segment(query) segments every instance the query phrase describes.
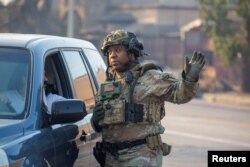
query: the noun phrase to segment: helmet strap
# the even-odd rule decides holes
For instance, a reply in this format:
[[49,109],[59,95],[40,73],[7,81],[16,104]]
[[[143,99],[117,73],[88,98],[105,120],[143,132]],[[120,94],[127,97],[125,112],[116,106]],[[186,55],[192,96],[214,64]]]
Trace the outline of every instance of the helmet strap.
[[108,66],[106,70],[106,81],[114,81],[115,79],[111,71],[110,72],[110,67],[112,66]]
[[126,66],[124,65],[129,66],[133,65],[131,64],[137,65],[135,64],[139,64],[139,62],[135,55],[134,54],[135,60],[132,60],[132,54],[130,53],[128,53],[127,58],[128,56],[128,61],[123,65]]
[[107,64],[108,66],[106,70],[106,81],[112,81],[113,80],[113,76],[109,71],[109,70],[111,66],[109,62],[109,59],[107,55]]

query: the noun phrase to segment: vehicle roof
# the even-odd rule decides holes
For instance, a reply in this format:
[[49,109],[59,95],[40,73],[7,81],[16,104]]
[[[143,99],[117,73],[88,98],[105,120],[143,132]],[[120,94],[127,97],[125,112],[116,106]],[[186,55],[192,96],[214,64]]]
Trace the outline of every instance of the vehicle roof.
[[41,46],[46,48],[59,47],[74,47],[91,48],[95,48],[93,44],[87,41],[73,38],[64,37],[48,35],[30,34],[24,34],[6,33],[0,33],[0,47],[2,46],[17,47],[32,48],[36,48],[36,46]]

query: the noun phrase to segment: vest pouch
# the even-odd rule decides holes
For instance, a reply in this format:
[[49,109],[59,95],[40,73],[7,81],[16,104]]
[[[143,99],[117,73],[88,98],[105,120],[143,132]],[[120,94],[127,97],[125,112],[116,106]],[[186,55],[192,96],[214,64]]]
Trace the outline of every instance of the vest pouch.
[[117,124],[124,123],[125,121],[125,101],[123,100],[111,100],[109,101],[105,101],[103,107],[104,105],[105,114],[103,122],[104,127],[106,125]]
[[166,156],[170,154],[172,146],[162,142],[161,137],[160,135],[153,135],[155,136],[150,136],[146,137],[146,139],[147,145],[150,149],[155,150],[161,149],[164,157],[165,156]]
[[162,143],[161,136],[159,135],[153,135],[155,136],[150,136],[146,137],[146,139],[147,145],[150,149],[155,150],[161,149],[162,145]]
[[144,108],[143,104],[129,103],[125,103],[125,121],[128,122],[143,122]]
[[161,105],[161,103],[152,102],[148,102],[150,103],[147,103],[145,109],[146,109],[145,114],[146,112],[146,120],[150,122],[159,122],[164,116],[165,115],[164,106]]
[[163,153],[163,156],[166,156],[170,154],[172,146],[167,144],[168,143],[162,143],[161,149]]

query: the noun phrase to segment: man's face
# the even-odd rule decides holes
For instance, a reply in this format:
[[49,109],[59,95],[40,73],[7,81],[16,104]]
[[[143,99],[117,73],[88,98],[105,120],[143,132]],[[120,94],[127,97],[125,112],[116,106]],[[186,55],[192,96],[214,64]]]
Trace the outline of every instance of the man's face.
[[129,63],[128,65],[129,60],[129,56],[126,50],[125,46],[119,45],[114,45],[110,47],[109,48],[107,52],[108,57],[110,65],[112,66],[112,68],[118,72],[124,72],[129,69]]

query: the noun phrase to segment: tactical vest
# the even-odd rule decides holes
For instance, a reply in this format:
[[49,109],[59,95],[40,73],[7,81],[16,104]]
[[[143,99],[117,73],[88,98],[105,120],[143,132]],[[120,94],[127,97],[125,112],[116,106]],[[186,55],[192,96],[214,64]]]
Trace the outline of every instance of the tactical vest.
[[153,64],[147,64],[137,68],[129,73],[125,77],[128,83],[123,84],[119,81],[109,81],[101,84],[100,91],[98,98],[98,100],[103,102],[103,107],[105,111],[105,116],[103,121],[99,121],[102,126],[106,126],[110,125],[127,123],[128,122],[132,122],[136,123],[141,122],[141,123],[146,122],[144,123],[151,122],[158,122],[165,116],[164,103],[162,103],[160,99],[156,99],[147,101],[146,103],[142,104],[133,103],[133,95],[135,86],[138,80],[146,71],[154,69],[155,70],[161,70],[161,68]]

